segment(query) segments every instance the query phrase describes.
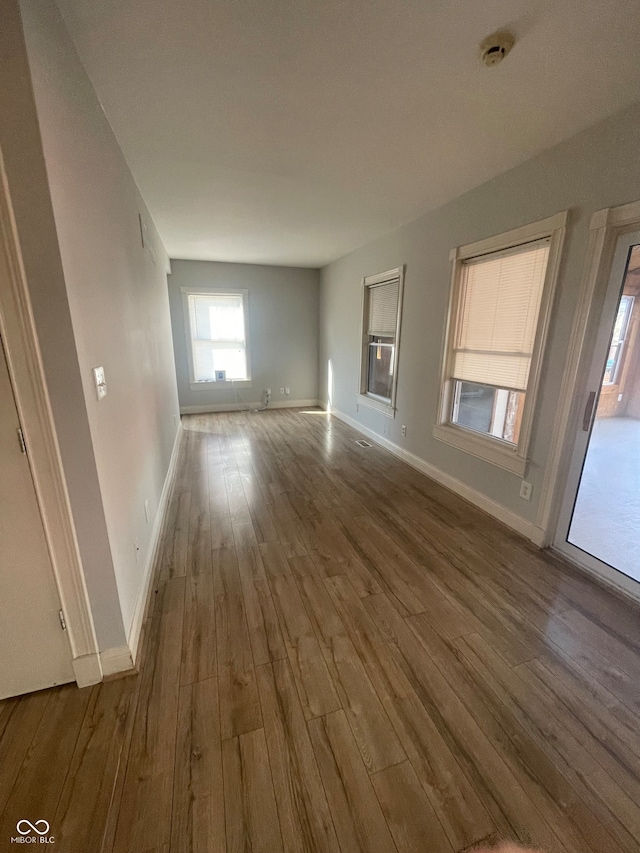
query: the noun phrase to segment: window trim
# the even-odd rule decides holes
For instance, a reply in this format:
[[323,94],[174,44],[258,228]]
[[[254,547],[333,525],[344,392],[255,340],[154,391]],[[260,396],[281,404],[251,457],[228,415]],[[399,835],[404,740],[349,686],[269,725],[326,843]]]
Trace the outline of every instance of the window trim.
[[[185,330],[190,389],[196,391],[223,391],[235,388],[242,388],[252,387],[249,311],[249,289],[243,289],[219,287],[194,286],[181,288],[184,324]],[[195,379],[192,332],[190,322],[189,295],[208,295],[211,294],[242,295],[245,332],[245,355],[247,367],[247,380],[233,380],[229,379],[224,382],[212,380],[203,380],[199,381]]]
[[[396,406],[400,341],[402,318],[403,292],[404,282],[404,265],[383,272],[363,278],[361,300],[361,322],[360,375],[359,393],[357,395],[357,403],[380,412],[391,418],[395,418]],[[398,280],[398,303],[395,336],[391,397],[389,402],[384,398],[367,391],[368,353],[369,344],[366,311],[367,288]]]
[[[433,428],[433,436],[437,439],[517,475],[524,476],[529,459],[528,455],[534,418],[537,412],[537,398],[552,309],[557,283],[565,234],[568,210],[539,221],[480,241],[451,249],[450,256],[452,267],[449,303],[442,344],[440,375],[440,392],[436,423]],[[460,307],[464,261],[508,249],[544,238],[550,238],[549,255],[538,319],[518,445],[513,446],[496,437],[481,434],[450,421],[455,383],[452,378],[454,334]]]

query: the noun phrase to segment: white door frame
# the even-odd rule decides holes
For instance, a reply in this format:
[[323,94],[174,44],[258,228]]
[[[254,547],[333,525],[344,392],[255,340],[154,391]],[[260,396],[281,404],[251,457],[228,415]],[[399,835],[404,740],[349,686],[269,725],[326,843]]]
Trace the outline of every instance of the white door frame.
[[27,444],[30,466],[71,649],[74,674],[80,688],[103,680],[99,652],[55,429],[38,341],[3,160],[0,152],[0,329],[20,420]]
[[[551,446],[543,483],[536,522],[536,526],[540,531],[539,545],[543,547],[553,544],[555,537],[577,432],[586,402],[588,376],[593,346],[599,329],[602,304],[607,288],[617,240],[621,235],[640,229],[640,201],[612,208],[606,208],[593,213],[590,223],[590,233],[582,285],[571,334],[568,355],[559,398],[559,406],[552,434]],[[599,575],[600,580],[607,581]]]

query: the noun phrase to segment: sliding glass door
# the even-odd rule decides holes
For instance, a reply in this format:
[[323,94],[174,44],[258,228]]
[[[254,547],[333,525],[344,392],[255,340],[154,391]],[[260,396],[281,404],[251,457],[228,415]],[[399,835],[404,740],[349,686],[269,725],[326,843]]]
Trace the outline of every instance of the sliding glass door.
[[576,441],[555,547],[577,562],[597,572],[614,583],[640,596],[640,231],[619,238],[616,248],[591,365],[580,426]]

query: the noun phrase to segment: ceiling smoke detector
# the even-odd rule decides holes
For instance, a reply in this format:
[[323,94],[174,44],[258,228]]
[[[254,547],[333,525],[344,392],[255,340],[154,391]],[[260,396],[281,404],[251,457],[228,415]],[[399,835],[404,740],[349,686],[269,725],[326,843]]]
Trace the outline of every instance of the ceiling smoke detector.
[[490,67],[501,63],[512,48],[515,42],[513,35],[507,31],[499,31],[487,37],[480,45],[481,57],[484,64]]

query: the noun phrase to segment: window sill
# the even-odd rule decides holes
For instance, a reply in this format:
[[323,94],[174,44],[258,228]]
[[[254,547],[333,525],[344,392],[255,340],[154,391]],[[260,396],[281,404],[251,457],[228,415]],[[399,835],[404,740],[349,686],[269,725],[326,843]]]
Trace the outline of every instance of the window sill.
[[433,434],[436,439],[473,455],[520,477],[524,476],[528,462],[525,457],[518,455],[516,448],[511,449],[503,445],[500,441],[474,434],[468,430],[449,424],[436,424],[433,429]]
[[357,403],[366,407],[373,409],[382,413],[386,416],[391,418],[395,418],[396,409],[389,403],[370,395],[364,394],[357,394]]
[[252,381],[250,380],[233,380],[217,381],[213,380],[209,381],[190,382],[189,386],[191,390],[200,391],[219,391],[232,390],[235,388],[245,388],[252,387]]

